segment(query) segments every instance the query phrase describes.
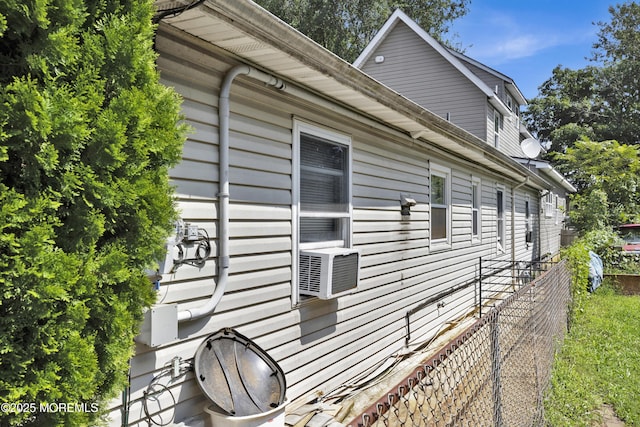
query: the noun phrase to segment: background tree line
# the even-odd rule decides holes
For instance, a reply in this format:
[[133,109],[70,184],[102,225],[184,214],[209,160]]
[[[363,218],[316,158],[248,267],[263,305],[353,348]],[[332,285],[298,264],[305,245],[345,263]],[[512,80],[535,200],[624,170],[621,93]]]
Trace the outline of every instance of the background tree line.
[[449,34],[450,24],[467,13],[470,0],[305,0],[257,0],[256,2],[315,41],[342,58],[349,62],[353,62],[396,8],[400,8],[432,36],[444,43],[452,44],[455,35]]
[[593,49],[590,66],[575,70],[559,66],[554,69],[551,77],[540,86],[538,96],[530,101],[525,117],[529,128],[540,140],[548,145],[547,157],[574,183],[578,190],[572,201],[571,221],[581,230],[608,228],[623,223],[640,222],[640,162],[639,158],[640,136],[640,6],[634,1],[609,7],[610,21],[597,23],[599,30]]

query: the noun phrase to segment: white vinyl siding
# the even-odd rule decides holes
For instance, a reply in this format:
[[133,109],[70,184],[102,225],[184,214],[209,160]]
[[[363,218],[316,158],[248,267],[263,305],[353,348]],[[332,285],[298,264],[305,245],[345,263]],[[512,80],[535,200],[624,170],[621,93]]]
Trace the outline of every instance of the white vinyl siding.
[[[174,356],[189,361],[206,336],[225,327],[234,328],[260,345],[284,370],[287,380],[287,398],[292,402],[311,393],[333,389],[388,359],[390,354],[405,348],[406,325],[404,315],[418,303],[455,287],[462,289],[444,298],[445,311],[431,305],[410,316],[411,347],[431,339],[444,325],[455,321],[475,308],[478,257],[496,256],[495,214],[495,184],[509,179],[407,135],[324,99],[319,104],[240,76],[233,83],[230,94],[230,250],[229,279],[224,295],[211,316],[180,325],[180,339],[154,349],[138,344],[131,362],[130,404],[127,417],[130,425],[147,426],[143,405],[149,383],[169,366]],[[218,238],[218,92],[225,73],[239,60],[222,49],[207,49],[203,42],[179,32],[168,32],[161,24],[157,42],[162,83],[175,88],[183,97],[182,113],[193,130],[184,146],[182,162],[169,172],[177,193],[176,202],[182,219],[206,229],[214,249]],[[360,250],[361,262],[358,293],[327,301],[312,298],[299,302],[296,291],[297,255],[301,240],[298,219],[325,215],[326,210],[298,206],[301,188],[295,156],[295,136],[300,128],[338,147],[349,147],[350,212],[328,209],[328,216],[347,223],[343,244]],[[199,306],[209,299],[217,284],[217,261],[212,257],[202,269],[184,266],[162,280],[157,302],[179,305],[180,310]],[[153,420],[169,420],[176,424],[202,413],[207,402],[192,374],[173,379],[168,375],[161,379],[153,410],[161,410]],[[446,232],[451,244],[442,250],[429,239],[431,226],[430,179],[432,172],[445,177],[449,187],[445,194],[448,220]],[[472,226],[471,172],[479,181],[480,244],[469,245]],[[120,397],[109,404],[109,426],[122,426],[125,405]],[[403,219],[398,201],[403,192],[416,200],[409,220]],[[532,212],[539,212],[539,198],[532,197]]]
[[[470,62],[460,58],[464,65],[468,68],[489,87],[494,89],[497,88],[497,94],[506,106],[512,110],[510,114],[503,116],[503,123],[500,131],[499,142],[500,151],[508,155],[521,158],[523,154],[520,148],[520,115],[519,111],[520,107],[514,98],[510,95],[503,79],[481,68]],[[489,132],[487,132],[487,143],[495,144],[494,132],[490,131],[495,127],[495,122],[492,112],[494,107],[490,106],[488,108],[490,112],[486,125]],[[509,107],[509,96],[511,99],[511,107]]]
[[[432,112],[444,118],[449,118],[451,122],[484,140],[488,137],[485,115],[488,103],[486,95],[473,83],[415,33],[405,23],[398,23],[378,47],[375,53],[361,67],[364,72]],[[374,58],[379,55],[385,57],[384,62],[376,63]]]

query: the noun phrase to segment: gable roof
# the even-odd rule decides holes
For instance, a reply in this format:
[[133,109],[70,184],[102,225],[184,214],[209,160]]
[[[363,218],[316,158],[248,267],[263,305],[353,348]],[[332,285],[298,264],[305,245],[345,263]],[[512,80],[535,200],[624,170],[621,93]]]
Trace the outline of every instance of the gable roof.
[[353,65],[359,68],[370,58],[381,44],[399,23],[404,23],[426,43],[435,50],[447,61],[477,87],[480,91],[486,95],[491,105],[503,114],[508,114],[511,112],[508,108],[499,98],[494,91],[458,59],[453,53],[425,31],[414,21],[399,9],[396,9],[386,22],[359,56],[354,62]]
[[[203,45],[225,50],[238,60],[283,79],[291,89],[296,87],[317,95],[331,102],[407,134],[416,140],[423,140],[448,152],[518,181],[528,178],[530,184],[539,189],[549,188],[550,183],[477,137],[433,113],[379,82],[323,47],[251,1],[204,0],[199,2],[197,7],[186,8],[180,13],[163,18],[159,29],[173,35],[186,34],[200,40]],[[157,0],[156,5],[159,10],[192,4],[192,0]]]
[[512,87],[510,92],[518,102],[519,104],[524,105],[528,104],[528,102],[515,83],[513,79],[506,75],[462,53],[449,48],[447,49],[450,53],[461,61],[468,63],[494,76],[499,79],[504,81],[506,85]]

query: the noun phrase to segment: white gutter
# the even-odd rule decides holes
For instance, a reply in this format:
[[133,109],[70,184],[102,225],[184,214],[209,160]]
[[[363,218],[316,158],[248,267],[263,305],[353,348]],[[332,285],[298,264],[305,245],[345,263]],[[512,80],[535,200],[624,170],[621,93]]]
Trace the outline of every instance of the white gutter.
[[245,75],[265,83],[278,89],[284,89],[286,85],[283,81],[273,76],[246,65],[238,65],[228,71],[221,85],[218,103],[219,127],[219,182],[218,205],[218,220],[219,224],[218,233],[218,278],[215,289],[210,298],[206,303],[198,307],[178,312],[178,322],[193,320],[207,315],[213,312],[225,292],[228,280],[229,262],[229,148],[229,125],[230,109],[229,94],[233,80],[239,75]]
[[539,170],[549,177],[556,183],[558,183],[562,187],[569,192],[573,193],[577,192],[577,189],[560,173],[547,161],[518,159],[518,161],[522,164],[524,164],[525,160],[527,165],[532,165],[538,170]]
[[572,193],[578,192],[577,190],[563,175],[559,173],[556,169],[549,165],[549,168],[543,168],[542,170],[552,177],[558,182],[559,182],[564,189]]

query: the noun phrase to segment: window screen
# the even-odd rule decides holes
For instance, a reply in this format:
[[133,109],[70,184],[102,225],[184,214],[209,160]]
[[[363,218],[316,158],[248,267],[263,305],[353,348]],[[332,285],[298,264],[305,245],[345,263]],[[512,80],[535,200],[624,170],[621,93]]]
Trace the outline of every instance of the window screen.
[[300,133],[300,242],[336,241],[345,239],[346,223],[349,212],[349,177],[348,173],[349,155],[349,150],[347,146],[305,133]]
[[435,240],[448,238],[447,228],[448,214],[447,216],[448,203],[446,191],[447,188],[446,177],[433,174],[431,176],[431,238]]

